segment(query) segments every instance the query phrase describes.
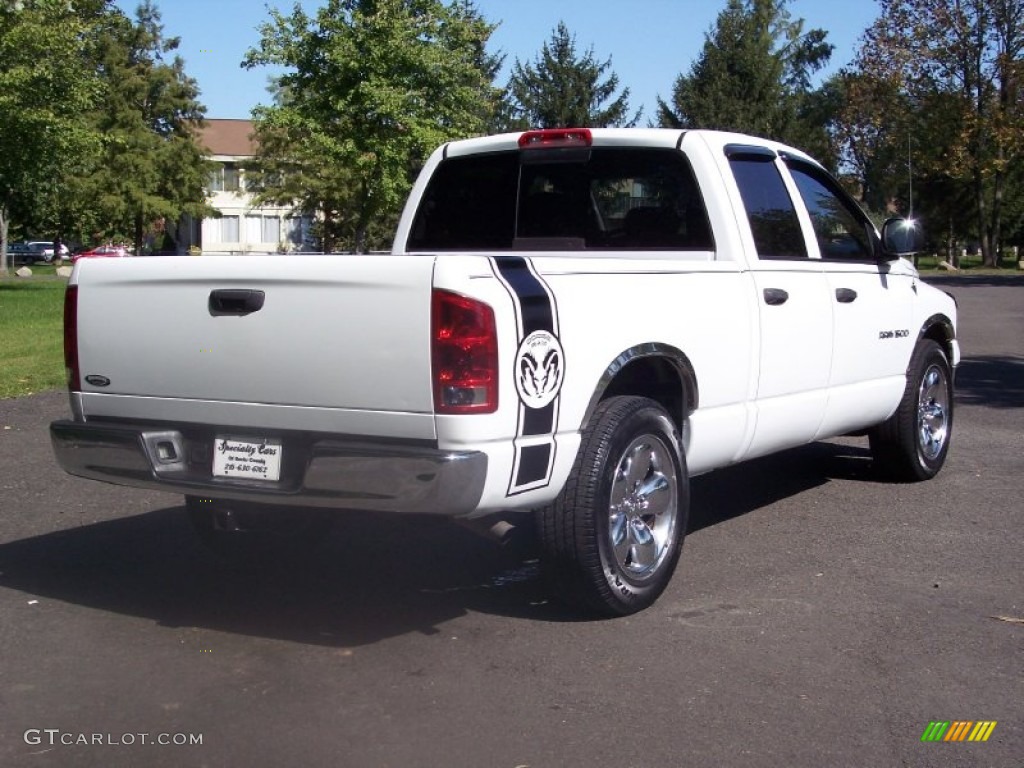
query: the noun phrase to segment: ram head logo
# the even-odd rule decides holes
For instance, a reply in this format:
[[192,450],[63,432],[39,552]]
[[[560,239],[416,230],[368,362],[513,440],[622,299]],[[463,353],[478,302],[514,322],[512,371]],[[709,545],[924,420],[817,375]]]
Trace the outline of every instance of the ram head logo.
[[554,400],[560,390],[564,374],[564,364],[563,351],[557,338],[546,331],[536,331],[528,336],[519,347],[516,363],[516,385],[521,400],[527,407],[535,409],[544,408]]

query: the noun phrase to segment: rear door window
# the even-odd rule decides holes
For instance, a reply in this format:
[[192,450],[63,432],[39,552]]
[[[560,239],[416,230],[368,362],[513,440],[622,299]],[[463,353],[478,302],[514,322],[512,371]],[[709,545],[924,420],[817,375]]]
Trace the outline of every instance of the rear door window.
[[730,154],[729,162],[746,210],[758,257],[762,259],[805,259],[809,257],[794,205],[774,160],[774,153],[746,153],[738,151]]

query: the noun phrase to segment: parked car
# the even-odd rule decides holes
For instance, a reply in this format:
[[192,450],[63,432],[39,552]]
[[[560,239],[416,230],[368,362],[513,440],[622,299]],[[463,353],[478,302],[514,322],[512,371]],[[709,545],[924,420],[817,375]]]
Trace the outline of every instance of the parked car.
[[[40,254],[40,258],[35,261],[44,261],[49,264],[54,260],[55,246],[53,241],[31,241],[26,244],[33,252]],[[65,244],[61,244],[60,249],[61,258],[67,258],[71,255],[68,248]]]
[[128,255],[127,249],[123,246],[118,245],[106,244],[89,250],[77,253],[72,256],[72,262],[82,258],[87,258],[124,257]]
[[[8,244],[8,251],[12,256],[13,261],[17,263],[34,264],[38,262],[52,263],[54,256],[54,243],[50,241],[32,241],[30,242],[16,242]],[[62,257],[67,257],[69,253],[67,247],[62,244],[61,249]]]
[[33,250],[29,248],[27,243],[23,242],[14,242],[8,244],[7,251],[11,258],[13,264],[23,263],[34,263],[36,260],[36,254]]

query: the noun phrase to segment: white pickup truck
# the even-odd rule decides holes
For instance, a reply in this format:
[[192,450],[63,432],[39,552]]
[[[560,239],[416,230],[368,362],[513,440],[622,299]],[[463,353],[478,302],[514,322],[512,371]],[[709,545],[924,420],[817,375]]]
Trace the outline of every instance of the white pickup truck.
[[451,142],[433,153],[412,190],[390,255],[163,258],[79,261],[66,291],[65,347],[73,418],[50,427],[56,455],[68,473],[109,482],[182,493],[196,525],[212,537],[237,536],[249,527],[300,524],[309,510],[362,510],[439,515],[489,524],[532,513],[555,592],[604,615],[624,615],[648,606],[664,591],[678,560],[687,523],[689,476],[839,434],[867,434],[878,470],[898,480],[924,480],[938,473],[949,450],[953,421],[953,372],[959,360],[954,300],[924,283],[904,256],[917,248],[921,237],[911,221],[889,220],[880,232],[821,166],[798,150],[749,136],[705,131],[560,129]]

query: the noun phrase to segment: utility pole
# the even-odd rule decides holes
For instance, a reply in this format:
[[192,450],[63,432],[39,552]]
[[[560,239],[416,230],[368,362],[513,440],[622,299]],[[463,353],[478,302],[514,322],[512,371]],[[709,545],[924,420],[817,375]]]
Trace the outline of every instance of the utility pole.
[[[914,225],[913,216],[913,191],[912,168],[912,161],[911,146],[912,136],[908,130],[908,210],[908,223],[912,226]],[[919,253],[915,253],[913,257],[914,266],[916,269],[919,265]]]

